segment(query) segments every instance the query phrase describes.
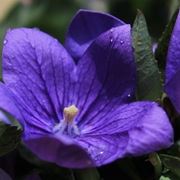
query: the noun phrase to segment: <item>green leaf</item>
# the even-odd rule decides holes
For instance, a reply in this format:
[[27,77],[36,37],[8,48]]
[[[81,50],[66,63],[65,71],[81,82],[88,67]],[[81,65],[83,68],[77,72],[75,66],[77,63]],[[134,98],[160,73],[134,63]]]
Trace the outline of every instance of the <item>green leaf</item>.
[[153,153],[149,155],[149,160],[154,167],[155,173],[155,177],[156,179],[160,177],[162,169],[162,164],[160,159],[157,153]]
[[20,142],[21,132],[22,131],[15,126],[12,126],[5,124],[2,122],[0,122],[0,156],[2,156],[6,154],[15,149]]
[[166,63],[166,59],[169,43],[171,36],[171,34],[173,30],[176,20],[179,10],[180,9],[177,9],[173,16],[171,20],[166,27],[165,30],[162,35],[160,39],[159,38],[158,46],[155,53],[155,56],[158,62],[158,65],[162,72],[165,68]]
[[75,176],[77,180],[88,180],[86,179],[91,180],[101,180],[100,176],[96,168],[88,168],[90,169],[75,170],[74,171]]
[[159,180],[171,180],[169,177],[161,176]]
[[158,67],[157,62],[152,51],[152,44],[151,39],[149,35],[144,15],[139,11],[138,12],[136,18],[134,22],[132,31],[134,52],[137,68],[137,82],[138,80],[136,96],[138,100],[159,100],[162,94],[162,85],[161,76]]
[[162,154],[161,153],[160,158],[164,166],[172,172],[178,177],[180,178],[180,158],[178,157],[173,156],[164,154]]
[[166,173],[162,176],[161,176],[159,180],[179,180],[179,176],[178,178],[176,175],[169,171],[169,172]]

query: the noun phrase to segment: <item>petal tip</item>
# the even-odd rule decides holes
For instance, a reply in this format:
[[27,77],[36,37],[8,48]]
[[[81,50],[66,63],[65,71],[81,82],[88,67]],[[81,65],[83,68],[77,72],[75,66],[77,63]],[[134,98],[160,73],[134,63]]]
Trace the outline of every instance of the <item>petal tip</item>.
[[129,132],[129,138],[130,136],[129,142],[127,148],[127,155],[139,156],[163,149],[169,148],[173,143],[173,138],[174,136],[173,129],[169,121],[169,119],[166,113],[165,112],[157,103],[147,102],[148,103],[147,110],[144,115],[139,124],[131,130]]

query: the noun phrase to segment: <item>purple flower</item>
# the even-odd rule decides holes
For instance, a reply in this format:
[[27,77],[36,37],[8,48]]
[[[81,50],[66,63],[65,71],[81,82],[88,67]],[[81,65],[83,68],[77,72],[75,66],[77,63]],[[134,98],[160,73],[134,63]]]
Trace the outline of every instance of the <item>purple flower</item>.
[[81,168],[95,166],[100,166],[126,156],[137,156],[168,147],[173,143],[173,131],[166,114],[155,102],[132,102],[134,98],[135,84],[135,63],[133,57],[130,26],[124,23],[116,18],[106,14],[83,10],[81,10],[75,16],[69,28],[65,45],[66,49],[55,39],[48,35],[36,29],[21,28],[17,29],[9,30],[4,40],[3,57],[3,75],[4,83],[0,83],[0,107],[7,111],[16,117],[24,127],[23,141],[39,158],[66,167]]
[[179,81],[180,75],[180,12],[177,17],[173,32],[172,33],[172,34],[169,46],[167,58],[166,73],[166,77],[165,88],[166,92],[171,100],[177,111],[180,113],[180,85]]

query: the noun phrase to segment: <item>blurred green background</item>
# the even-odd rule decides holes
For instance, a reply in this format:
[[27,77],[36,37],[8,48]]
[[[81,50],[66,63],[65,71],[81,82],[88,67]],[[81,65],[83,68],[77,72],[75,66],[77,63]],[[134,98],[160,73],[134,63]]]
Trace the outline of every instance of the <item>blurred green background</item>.
[[102,11],[109,12],[114,15],[128,23],[132,24],[136,14],[136,10],[138,9],[142,10],[146,17],[150,32],[153,38],[157,39],[159,37],[172,14],[178,6],[178,0],[0,0],[0,32],[1,39],[7,28],[18,27],[22,26],[33,27],[37,27],[44,31],[49,33],[56,37],[62,41],[64,40],[65,32],[70,22],[72,17],[78,9],[82,8],[98,10]]

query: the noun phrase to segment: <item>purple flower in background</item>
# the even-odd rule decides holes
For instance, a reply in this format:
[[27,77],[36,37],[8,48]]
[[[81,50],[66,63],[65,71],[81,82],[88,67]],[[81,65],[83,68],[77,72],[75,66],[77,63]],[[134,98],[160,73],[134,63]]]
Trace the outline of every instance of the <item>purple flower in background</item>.
[[180,73],[180,12],[177,17],[177,18],[171,38],[168,51],[166,69],[166,79],[165,88],[166,92],[171,100],[177,111],[180,113]]
[[173,143],[173,131],[166,114],[155,102],[132,102],[134,96],[136,80],[135,79],[135,63],[133,57],[130,26],[124,23],[116,18],[106,14],[83,10],[81,10],[75,16],[69,28],[66,39],[65,48],[55,39],[48,35],[36,29],[21,28],[8,31],[4,41],[3,56],[3,77],[4,83],[0,83],[0,107],[15,116],[24,127],[23,141],[38,157],[44,160],[52,162],[65,167],[82,168],[94,166],[100,166],[126,156],[137,156],[148,153],[168,147]]

